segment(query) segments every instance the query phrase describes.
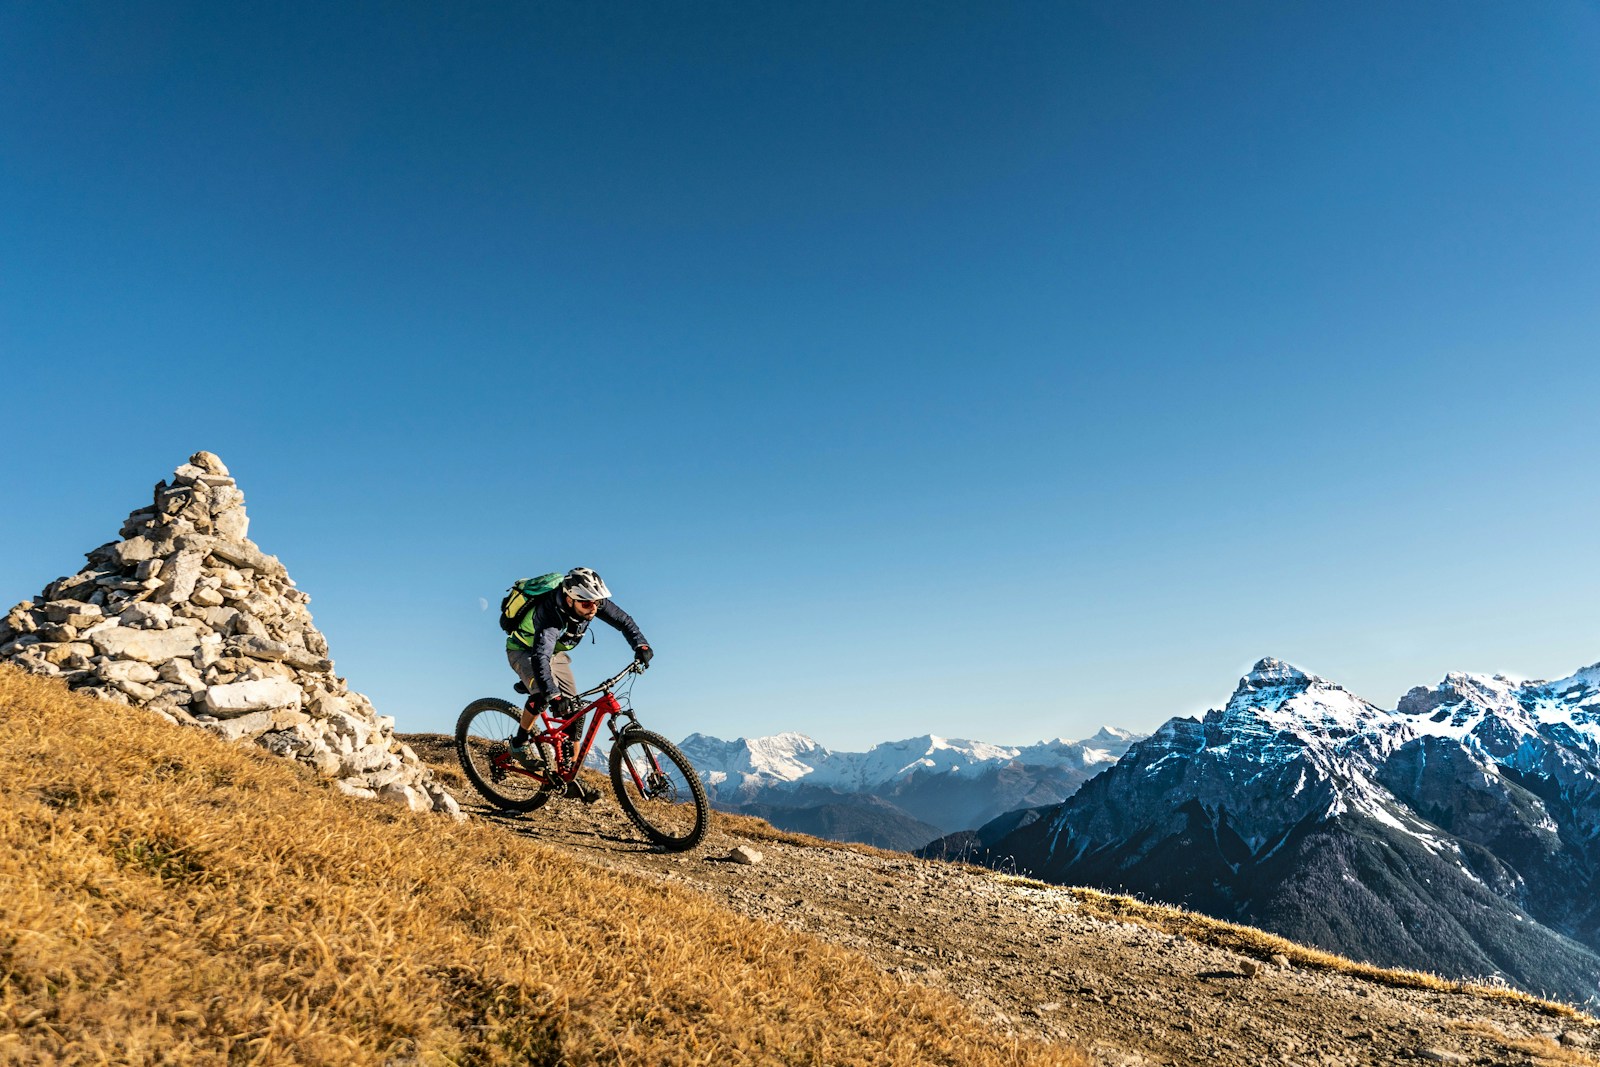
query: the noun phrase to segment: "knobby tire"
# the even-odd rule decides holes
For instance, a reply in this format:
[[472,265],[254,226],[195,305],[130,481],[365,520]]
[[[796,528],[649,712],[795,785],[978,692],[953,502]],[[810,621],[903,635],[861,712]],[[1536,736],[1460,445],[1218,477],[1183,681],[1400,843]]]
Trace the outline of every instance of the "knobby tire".
[[458,718],[455,733],[456,752],[464,773],[475,789],[494,806],[508,811],[527,812],[543,806],[555,791],[553,787],[516,770],[503,772],[497,780],[489,758],[498,749],[503,751],[520,722],[521,707],[499,698],[481,698],[467,705]]
[[[709,825],[709,804],[702,784],[693,767],[677,747],[655,732],[633,727],[625,731],[612,746],[609,761],[609,777],[621,807],[638,829],[655,844],[670,851],[687,851],[700,843]],[[641,794],[633,773],[644,781],[646,792]]]

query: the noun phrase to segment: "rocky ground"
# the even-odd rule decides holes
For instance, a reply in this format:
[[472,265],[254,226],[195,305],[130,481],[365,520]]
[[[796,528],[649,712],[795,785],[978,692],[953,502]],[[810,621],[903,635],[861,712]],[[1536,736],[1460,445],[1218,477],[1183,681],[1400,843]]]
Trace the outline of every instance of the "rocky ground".
[[[529,815],[508,815],[483,805],[460,776],[451,742],[437,734],[402,737],[462,801],[463,809],[512,833],[566,850],[599,866],[693,887],[750,916],[783,923],[862,953],[903,980],[949,990],[1005,1031],[1070,1040],[1107,1065],[1265,1064],[1370,1065],[1417,1062],[1495,1064],[1600,1063],[1590,1049],[1600,1045],[1600,1022],[1551,1016],[1526,1003],[1477,995],[1400,989],[1346,974],[1278,966],[1142,926],[1096,919],[1066,893],[990,873],[895,855],[746,839],[715,829],[699,849],[681,856],[657,851],[643,841],[608,794],[593,806],[560,799]],[[751,866],[725,858],[740,844],[760,850],[762,862]]]

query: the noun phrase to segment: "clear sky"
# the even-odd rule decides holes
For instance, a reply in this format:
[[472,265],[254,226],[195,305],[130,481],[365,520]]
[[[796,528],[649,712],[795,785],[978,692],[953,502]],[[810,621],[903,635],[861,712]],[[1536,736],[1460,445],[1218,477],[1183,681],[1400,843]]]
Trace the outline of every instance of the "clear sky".
[[[12,603],[68,572],[196,448],[218,452],[241,481],[258,543],[289,566],[349,681],[409,730],[447,730],[468,698],[510,692],[493,609],[511,578],[584,564],[599,570],[660,652],[635,694],[643,721],[671,735],[805,732],[836,749],[931,733],[1007,743],[1089,735],[1103,722],[1141,730],[1221,703],[1255,658],[1275,654],[1385,705],[1454,669],[1554,678],[1599,660],[1600,6],[1576,2],[697,4],[152,3],[0,5],[0,501],[0,595]],[[612,632],[578,653],[579,682],[595,682],[627,655]]]

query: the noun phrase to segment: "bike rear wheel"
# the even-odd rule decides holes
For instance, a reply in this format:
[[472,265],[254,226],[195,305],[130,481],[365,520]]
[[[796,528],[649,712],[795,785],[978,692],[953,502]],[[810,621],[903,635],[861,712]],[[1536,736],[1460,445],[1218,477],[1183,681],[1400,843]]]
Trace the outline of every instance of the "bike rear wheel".
[[457,755],[466,776],[475,789],[493,805],[504,810],[523,812],[531,811],[545,804],[559,783],[552,784],[553,775],[548,778],[531,775],[509,755],[510,740],[520,721],[521,708],[499,698],[481,698],[467,705],[458,718],[455,734]]
[[611,748],[609,763],[610,778],[619,803],[630,819],[652,842],[670,851],[685,851],[699,844],[708,828],[709,804],[701,781],[688,760],[671,742],[651,731],[636,728],[624,731]]

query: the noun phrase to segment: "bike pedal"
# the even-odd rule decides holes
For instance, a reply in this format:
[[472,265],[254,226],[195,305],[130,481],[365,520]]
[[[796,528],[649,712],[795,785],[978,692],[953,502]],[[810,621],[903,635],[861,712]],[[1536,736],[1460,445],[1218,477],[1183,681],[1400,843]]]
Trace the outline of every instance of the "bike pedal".
[[576,799],[590,805],[600,799],[600,792],[589,787],[576,779],[567,783],[564,796],[568,799]]

